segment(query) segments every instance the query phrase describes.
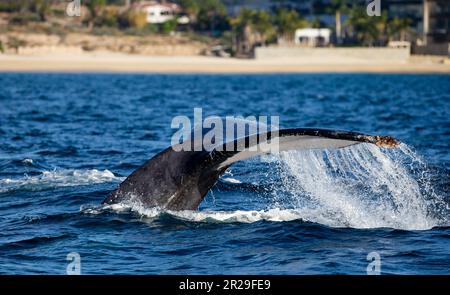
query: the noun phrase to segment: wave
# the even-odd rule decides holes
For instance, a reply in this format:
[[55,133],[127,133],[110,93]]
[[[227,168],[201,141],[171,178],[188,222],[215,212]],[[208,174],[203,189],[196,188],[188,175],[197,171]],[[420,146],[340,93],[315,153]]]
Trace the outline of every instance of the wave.
[[192,222],[223,223],[251,223],[265,220],[266,221],[280,222],[285,221],[304,220],[304,214],[300,210],[290,209],[282,209],[276,208],[265,210],[249,210],[221,211],[216,211],[204,210],[200,211],[184,210],[178,211],[166,210],[159,208],[147,208],[137,204],[133,204],[119,204],[95,206],[84,206],[79,210],[83,213],[97,215],[111,210],[119,213],[128,212],[135,212],[145,218],[154,219],[167,215],[171,216],[177,219]]
[[25,175],[24,177],[15,179],[8,178],[4,179],[0,179],[0,193],[3,193],[22,190],[29,191],[38,191],[61,187],[65,187],[87,185],[113,182],[116,183],[124,180],[124,177],[118,177],[108,170],[99,170],[95,169],[85,170],[66,170],[43,171],[40,175],[32,176]]
[[156,219],[166,216],[170,216],[176,219],[189,222],[210,223],[253,223],[262,221],[277,222],[290,222],[294,221],[305,222],[309,222],[337,228],[357,228],[361,229],[380,228],[392,228],[406,230],[424,230],[446,225],[440,224],[435,224],[424,227],[410,226],[397,227],[387,226],[372,226],[367,224],[355,225],[352,226],[337,219],[330,218],[331,216],[324,216],[323,211],[319,209],[314,210],[308,209],[289,209],[275,208],[263,210],[249,210],[217,211],[208,210],[196,211],[188,210],[176,211],[166,210],[159,208],[145,208],[144,206],[134,205],[115,204],[113,205],[91,206],[82,207],[80,210],[83,214],[91,214],[95,215],[110,211],[119,213],[130,212],[134,212],[151,222]]

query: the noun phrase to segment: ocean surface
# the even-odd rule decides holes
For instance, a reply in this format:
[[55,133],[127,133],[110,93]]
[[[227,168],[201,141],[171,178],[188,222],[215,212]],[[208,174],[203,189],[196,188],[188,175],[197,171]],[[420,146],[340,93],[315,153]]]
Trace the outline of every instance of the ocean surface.
[[[66,274],[73,257],[79,255],[82,274],[366,274],[376,262],[382,274],[450,274],[450,268],[450,145],[450,75],[331,74],[224,75],[62,74],[0,73],[0,274]],[[280,127],[313,127],[332,128],[395,136],[404,143],[397,149],[385,149],[364,143],[338,150],[285,152],[243,161],[231,167],[207,196],[198,211],[164,212],[135,204],[108,206],[99,205],[109,192],[145,161],[169,145],[175,129],[171,128],[172,117],[179,115],[193,116],[194,107],[203,107],[203,115],[236,116],[280,116]]]

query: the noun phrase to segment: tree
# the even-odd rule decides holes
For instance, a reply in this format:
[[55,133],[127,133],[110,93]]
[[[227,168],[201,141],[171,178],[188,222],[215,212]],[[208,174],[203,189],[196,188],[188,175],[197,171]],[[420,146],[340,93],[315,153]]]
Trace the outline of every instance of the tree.
[[51,4],[55,1],[51,0],[0,0],[0,11],[3,11],[13,13],[19,13],[13,16],[14,20],[10,23],[25,23],[29,21],[40,21],[42,22],[47,20],[47,16],[51,13]]
[[96,19],[99,15],[102,10],[105,6],[106,4],[106,0],[88,0],[86,4],[89,11],[89,19],[88,21],[90,30],[94,25],[94,23]]
[[405,40],[405,34],[410,30],[410,26],[411,22],[410,19],[406,19],[406,18],[401,19],[396,17],[388,22],[387,27],[387,32],[388,40],[390,41],[397,35],[399,35],[400,42]]
[[322,28],[324,26],[321,20],[318,16],[316,16],[313,21],[312,20],[310,24],[312,28]]
[[135,28],[140,29],[144,28],[147,24],[147,16],[145,12],[133,10],[127,10],[118,17],[118,24],[123,28]]
[[350,12],[347,22],[352,28],[358,42],[362,44],[371,46],[375,45],[379,45],[385,42],[387,18],[387,12],[383,11],[380,17],[372,17],[368,16],[364,8],[358,7],[354,7]]
[[199,0],[180,0],[180,5],[184,11],[185,11],[188,16],[191,23],[195,23],[197,21],[197,17],[199,13],[200,9],[200,7],[198,1]]
[[32,0],[30,4],[31,8],[30,10],[38,15],[41,21],[46,21],[48,13],[49,14],[51,10],[51,8],[52,0]]
[[164,34],[168,34],[172,32],[176,29],[178,22],[176,18],[169,20],[165,22],[161,25],[161,32]]
[[262,43],[266,43],[266,41],[276,35],[276,31],[271,21],[271,15],[268,13],[264,11],[258,11],[254,13],[254,14],[251,21],[252,21],[252,25],[255,30],[261,35]]
[[199,9],[197,16],[197,25],[200,30],[209,30],[211,35],[213,35],[216,28],[220,28],[223,29],[224,23],[228,22],[227,21],[226,16],[226,8],[220,0],[196,0],[198,5]]
[[0,12],[5,12],[12,13],[19,12],[23,9],[22,5],[27,5],[25,4],[27,3],[22,0],[2,0],[4,1],[0,1]]
[[292,40],[294,34],[297,29],[307,27],[309,23],[305,19],[301,18],[298,13],[294,10],[290,10],[283,8],[276,10],[274,18],[274,22],[277,28],[278,36],[286,40]]
[[272,23],[272,19],[270,14],[264,11],[259,11],[243,8],[236,17],[230,20],[234,37],[234,51],[241,55],[249,54],[257,44],[264,44],[276,35],[275,29]]

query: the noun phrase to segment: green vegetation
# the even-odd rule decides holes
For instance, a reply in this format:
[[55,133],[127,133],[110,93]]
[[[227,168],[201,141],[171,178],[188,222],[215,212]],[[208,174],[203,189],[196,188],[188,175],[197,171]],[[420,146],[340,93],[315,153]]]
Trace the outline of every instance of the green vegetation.
[[285,40],[292,40],[296,29],[303,28],[307,27],[309,25],[307,21],[301,18],[297,12],[293,10],[290,10],[282,8],[277,10],[274,17],[274,24],[277,29],[278,36],[282,37]]
[[348,17],[344,25],[350,33],[350,36],[346,37],[355,45],[372,46],[383,46],[394,39],[405,40],[405,36],[410,30],[410,20],[405,18],[403,19],[397,18],[389,19],[388,16],[387,11],[382,11],[381,16],[375,17],[369,17],[366,12],[365,8],[356,6],[353,6],[351,9],[347,7]]
[[51,6],[54,0],[2,0],[0,3],[0,12],[6,12],[13,13],[14,19],[12,23],[18,24],[22,24],[33,21],[47,21],[47,17],[51,12]]
[[271,16],[267,12],[250,10],[251,9],[242,9],[238,15],[230,20],[232,31],[232,35],[226,35],[225,38],[228,46],[232,48],[233,52],[238,55],[244,55],[251,51],[256,44],[266,44],[266,41],[275,35],[275,31],[271,21]]
[[0,12],[6,12],[10,13],[19,12],[21,9],[21,3],[22,5],[24,1],[17,1],[9,0],[5,0],[0,2]]
[[411,21],[408,19],[393,18],[395,19],[390,20],[387,27],[387,35],[390,42],[394,37],[398,36],[400,41],[404,41],[405,39],[405,34],[410,31],[410,25]]
[[176,28],[178,23],[176,18],[171,20],[170,20],[162,24],[161,27],[160,32],[164,34],[168,34],[174,31],[175,31]]
[[250,54],[254,47],[258,45],[264,45],[269,43],[273,43],[281,39],[286,42],[292,42],[294,35],[296,29],[307,27],[310,24],[304,19],[294,10],[283,9],[279,9],[272,13],[247,9],[242,9],[236,17],[230,19],[230,22],[232,29],[231,47],[233,48],[233,52],[239,55]]
[[25,25],[29,23],[30,22],[36,22],[40,21],[40,19],[38,15],[31,13],[17,13],[19,14],[14,14],[10,17],[9,22],[10,24],[17,25]]
[[31,1],[30,8],[30,10],[38,15],[41,21],[45,21],[47,20],[46,16],[50,13],[51,9],[50,1],[46,0],[34,0],[35,1]]
[[356,38],[357,43],[367,46],[384,45],[387,41],[387,36],[388,22],[387,15],[386,11],[383,11],[381,16],[377,17],[368,17],[364,8],[355,8],[350,11],[348,21],[347,19],[347,24],[351,26],[353,33]]
[[188,16],[191,22],[196,23],[197,21],[197,17],[200,12],[200,4],[198,0],[180,0],[179,2],[181,6],[185,12]]
[[18,48],[25,45],[26,43],[24,41],[14,37],[12,37],[8,39],[7,46],[16,50],[17,52],[18,50]]
[[[8,22],[10,26],[25,27],[30,31],[35,31],[41,28],[46,32],[69,30],[79,30],[95,34],[99,32],[121,32],[125,34],[141,35],[154,34],[169,34],[175,31],[179,31],[193,39],[206,39],[215,43],[219,42],[232,53],[239,55],[250,55],[255,46],[263,45],[277,42],[292,42],[294,34],[296,29],[307,27],[325,27],[318,15],[309,22],[295,10],[288,8],[283,8],[283,0],[274,1],[279,8],[269,11],[262,11],[242,8],[238,15],[232,17],[227,14],[226,8],[220,0],[171,0],[180,5],[182,15],[189,16],[189,24],[179,25],[176,17],[162,24],[148,24],[145,12],[137,10],[130,4],[138,0],[83,0],[83,17],[79,20],[65,18],[64,3],[58,0],[0,0],[0,12],[9,13]],[[316,10],[322,14],[326,13],[334,15],[334,42],[339,45],[352,45],[381,46],[392,40],[404,40],[410,26],[410,20],[397,18],[389,19],[387,13],[383,12],[381,17],[370,17],[366,14],[365,6],[348,4],[352,1],[340,0],[332,0],[331,7],[318,5]],[[68,24],[71,20],[70,26],[64,26],[63,18]],[[346,21],[342,21],[343,15],[346,15]],[[54,23],[55,18],[60,20]]]
[[122,28],[130,28],[143,29],[147,24],[146,18],[146,14],[142,12],[130,10],[123,13],[117,17],[119,26]]
[[89,15],[87,19],[86,18],[89,27],[91,30],[94,25],[107,25],[102,22],[101,15],[105,14],[104,9],[106,5],[106,1],[104,0],[87,0],[86,7],[87,7],[89,11]]
[[194,17],[195,21],[193,24],[194,29],[201,31],[209,31],[211,35],[217,35],[215,31],[222,31],[227,29],[228,20],[226,15],[226,11],[225,7],[220,0],[190,0],[195,2],[194,6],[198,6],[198,11],[196,16]]

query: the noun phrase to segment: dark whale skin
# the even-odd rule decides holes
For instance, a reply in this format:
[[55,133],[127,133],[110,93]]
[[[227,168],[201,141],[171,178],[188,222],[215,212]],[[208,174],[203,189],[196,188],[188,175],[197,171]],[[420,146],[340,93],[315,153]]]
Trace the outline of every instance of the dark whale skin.
[[[223,148],[211,151],[175,151],[171,146],[147,161],[124,180],[117,189],[110,193],[103,202],[103,204],[112,204],[137,201],[145,207],[157,207],[169,210],[196,210],[206,194],[231,164],[226,161],[240,152],[235,150],[227,151],[224,143]],[[275,133],[266,133],[264,138],[268,141],[275,136],[282,138],[296,138],[300,141],[304,137],[316,137],[345,142],[345,146],[365,142],[384,147],[395,147],[400,143],[390,136],[375,136],[354,132],[325,129],[303,128],[281,129]],[[249,147],[250,141],[258,144],[262,134],[255,134],[244,138],[235,139],[234,146],[244,145],[245,149]]]

